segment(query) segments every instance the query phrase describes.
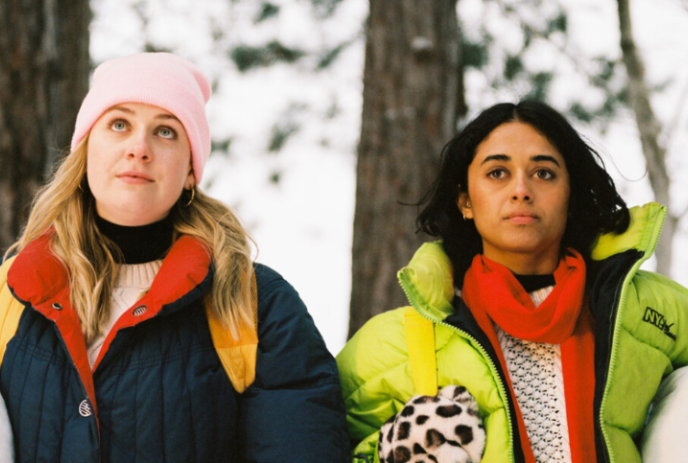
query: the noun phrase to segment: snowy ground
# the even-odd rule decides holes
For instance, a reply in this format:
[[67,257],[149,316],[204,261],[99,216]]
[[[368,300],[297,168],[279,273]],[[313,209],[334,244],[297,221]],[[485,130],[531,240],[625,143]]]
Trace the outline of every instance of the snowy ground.
[[[95,18],[92,27],[91,52],[94,63],[141,50],[147,40],[170,49],[196,62],[215,82],[215,93],[207,108],[214,140],[231,139],[228,150],[213,152],[202,185],[204,189],[237,210],[258,244],[258,260],[278,270],[298,289],[333,354],[342,348],[347,331],[355,182],[355,152],[360,126],[363,56],[362,25],[367,13],[366,0],[343,0],[332,17],[320,22],[314,19],[310,0],[273,1],[282,7],[278,18],[254,24],[257,2],[218,0],[149,0],[145,3],[132,0],[92,0]],[[636,0],[633,4],[636,35],[647,60],[649,79],[656,84],[670,82],[665,94],[654,102],[663,120],[673,119],[681,92],[688,78],[688,42],[677,34],[688,25],[688,12],[675,0]],[[580,128],[596,143],[628,204],[641,204],[652,200],[633,120],[628,117],[614,124],[605,136]],[[256,45],[277,37],[286,44],[317,54],[346,40],[353,40],[330,68],[314,73],[316,58],[307,58],[294,65],[280,65],[241,74],[227,58],[222,48],[239,42]],[[619,52],[615,3],[592,0],[568,0],[567,5],[574,13],[569,24],[582,50],[594,54]],[[267,148],[275,121],[283,125],[295,124],[299,127],[278,153],[269,153]],[[481,10],[480,0],[460,0],[459,11],[465,19]],[[688,286],[688,261],[677,259],[674,277]],[[686,143],[686,135],[673,137],[672,150],[681,152]],[[676,256],[686,255],[685,226]],[[672,165],[675,171],[688,172],[677,158]],[[685,133],[685,116],[680,114],[678,127]],[[677,193],[677,205],[688,202],[688,198]],[[146,28],[135,9],[136,5],[146,18]],[[469,101],[479,107],[472,94],[469,86]],[[210,40],[214,26],[217,41]]]

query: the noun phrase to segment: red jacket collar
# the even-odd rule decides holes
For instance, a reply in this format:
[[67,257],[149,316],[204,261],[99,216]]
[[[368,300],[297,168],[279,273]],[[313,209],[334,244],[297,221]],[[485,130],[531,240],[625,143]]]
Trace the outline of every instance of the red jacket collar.
[[[26,303],[30,303],[35,309],[43,313],[52,310],[52,305],[56,302],[64,306],[65,299],[69,300],[69,275],[67,269],[51,249],[52,231],[33,241],[22,250],[13,263],[8,274],[8,283],[17,298]],[[141,299],[140,304],[147,303],[150,312],[157,312],[164,306],[177,301],[199,285],[208,276],[211,260],[210,252],[207,246],[191,236],[184,235],[176,241],[165,258],[149,292]]]
[[[87,349],[79,318],[70,303],[69,273],[51,249],[50,243],[53,232],[48,232],[25,247],[15,260],[8,273],[8,285],[19,300],[30,305],[44,316],[54,322],[76,367],[91,404],[97,414],[97,407],[92,372],[88,362]],[[141,298],[133,308],[120,317],[105,339],[94,368],[98,365],[120,329],[135,325],[155,316],[164,308],[188,295],[192,301],[201,296],[204,289],[201,284],[209,275],[211,257],[208,247],[194,238],[186,235],[177,240],[163,262],[149,292]],[[183,304],[179,304],[171,310],[179,309]],[[88,409],[88,404],[81,403]]]

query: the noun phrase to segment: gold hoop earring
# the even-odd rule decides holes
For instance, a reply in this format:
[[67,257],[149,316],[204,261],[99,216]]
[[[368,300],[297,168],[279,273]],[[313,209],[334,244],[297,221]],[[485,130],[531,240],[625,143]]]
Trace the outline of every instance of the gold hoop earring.
[[192,187],[191,190],[191,197],[189,201],[188,202],[185,207],[187,207],[191,205],[195,197],[195,187]]

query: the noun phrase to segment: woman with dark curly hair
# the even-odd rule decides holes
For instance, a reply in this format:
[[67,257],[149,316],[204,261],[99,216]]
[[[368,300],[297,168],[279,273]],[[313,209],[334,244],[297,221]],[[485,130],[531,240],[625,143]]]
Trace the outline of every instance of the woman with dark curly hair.
[[338,358],[354,456],[362,461],[517,462],[641,462],[635,440],[643,433],[649,405],[664,375],[688,362],[688,290],[660,275],[638,269],[654,251],[666,212],[658,203],[628,210],[597,154],[561,115],[544,103],[525,101],[518,104],[498,104],[484,111],[445,146],[439,175],[424,200],[417,227],[442,241],[424,244],[398,276],[411,306],[384,313],[370,320],[343,349]]

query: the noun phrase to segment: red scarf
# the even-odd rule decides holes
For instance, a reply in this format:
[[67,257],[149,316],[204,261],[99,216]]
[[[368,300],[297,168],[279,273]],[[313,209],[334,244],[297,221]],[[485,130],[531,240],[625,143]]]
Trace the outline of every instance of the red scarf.
[[584,298],[586,269],[583,257],[573,249],[569,249],[554,273],[555,287],[546,300],[536,308],[529,296],[515,277],[507,268],[481,255],[475,257],[470,268],[465,275],[462,296],[479,324],[492,343],[507,378],[508,386],[516,412],[521,441],[527,463],[535,463],[520,409],[517,403],[504,358],[492,322],[511,335],[520,339],[561,345],[562,364],[567,417],[572,458],[573,463],[596,462],[594,431],[593,401],[594,397],[594,343],[593,320]]

